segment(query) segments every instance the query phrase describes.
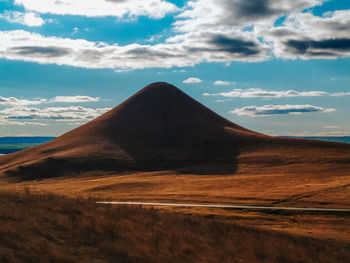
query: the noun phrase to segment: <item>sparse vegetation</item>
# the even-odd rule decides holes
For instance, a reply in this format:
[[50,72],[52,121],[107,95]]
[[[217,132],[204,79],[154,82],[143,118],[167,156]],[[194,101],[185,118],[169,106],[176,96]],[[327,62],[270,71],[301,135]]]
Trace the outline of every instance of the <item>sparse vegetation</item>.
[[28,190],[21,193],[0,192],[0,262],[183,262],[346,262],[350,257],[350,243],[331,240],[310,238],[278,232],[247,228],[235,224],[232,220],[171,213],[137,207],[98,205],[91,199],[76,199],[50,194],[33,194]]

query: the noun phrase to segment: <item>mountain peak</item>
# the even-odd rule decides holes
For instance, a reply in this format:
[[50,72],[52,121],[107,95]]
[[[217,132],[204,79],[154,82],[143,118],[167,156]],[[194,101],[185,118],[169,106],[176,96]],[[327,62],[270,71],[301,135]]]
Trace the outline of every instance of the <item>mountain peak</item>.
[[238,152],[243,138],[252,138],[251,143],[256,139],[260,139],[259,135],[235,124],[212,111],[173,85],[165,82],[156,82],[145,87],[125,101],[101,116],[45,144],[8,157],[15,160],[17,156],[25,155],[27,163],[36,163],[27,167],[11,169],[14,174],[28,173],[33,177],[43,177],[47,173],[52,172],[50,167],[63,165],[65,169],[75,172],[85,170],[103,170],[116,171],[146,169],[161,169],[169,167],[178,167],[221,160],[232,160]]
[[243,128],[220,116],[197,101],[173,85],[166,82],[156,82],[148,85],[132,96],[123,103],[116,107],[99,118],[94,121],[100,122],[99,127],[106,125],[113,130],[128,130],[133,133],[142,129],[145,133],[149,130],[157,129],[168,132],[173,132],[174,128],[179,132],[187,130],[191,134],[193,129],[204,128],[208,130],[215,126],[220,130],[224,127],[232,127],[238,129],[243,129]]
[[168,90],[166,91],[175,90],[180,91],[177,87],[167,82],[155,82],[148,85],[139,91],[138,93],[150,92],[154,92],[158,90],[162,90],[163,91]]
[[[163,102],[168,103],[169,100],[174,100],[175,98],[179,99],[179,97],[183,97],[190,98],[190,97],[175,86],[166,82],[155,82],[148,85],[135,94],[129,98],[126,102],[132,101],[136,99],[147,100],[149,99],[150,107],[151,107],[153,103],[159,103],[163,101]],[[138,103],[140,103],[139,100]]]

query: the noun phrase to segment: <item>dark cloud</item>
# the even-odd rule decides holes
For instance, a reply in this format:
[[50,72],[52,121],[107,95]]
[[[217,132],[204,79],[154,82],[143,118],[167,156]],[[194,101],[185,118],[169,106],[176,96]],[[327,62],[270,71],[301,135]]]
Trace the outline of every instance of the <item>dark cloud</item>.
[[255,23],[264,22],[270,23],[279,17],[304,10],[305,9],[316,5],[326,0],[207,0],[203,1],[188,1],[188,9],[179,17],[187,19],[181,20],[175,22],[176,28],[181,31],[188,31],[194,28],[198,30],[210,28],[223,27],[228,27],[232,26],[237,27],[245,27],[254,25]]
[[270,0],[246,0],[244,1],[239,1],[235,3],[231,3],[231,8],[234,8],[236,14],[240,16],[255,18],[258,17],[264,17],[269,16],[274,14],[278,11],[270,8],[271,2]]
[[318,52],[313,51],[306,53],[311,57],[334,57],[338,55],[336,54],[331,52],[327,52],[323,51],[324,52]]
[[[19,120],[26,120],[39,119],[43,119],[60,120],[71,120],[76,119],[78,118],[67,116],[48,116],[44,117],[38,116],[7,116],[6,119]],[[92,118],[96,116],[87,116],[88,118]]]
[[327,29],[337,31],[345,31],[349,30],[349,27],[350,25],[348,21],[328,21],[326,22],[328,23],[323,26],[327,28]]
[[104,55],[108,53],[109,52],[102,52],[98,50],[82,50],[78,55],[77,53],[76,59],[82,61],[86,61],[90,63],[98,63]]
[[326,109],[324,108],[311,105],[266,105],[262,106],[248,106],[240,108],[236,108],[236,109],[230,112],[231,113],[241,115],[246,115],[254,117],[255,116],[263,116],[280,115],[295,114],[299,114],[315,112],[333,112],[336,110],[334,109]]
[[148,57],[169,58],[174,58],[183,57],[185,56],[177,53],[175,54],[171,52],[171,50],[159,51],[152,50],[152,48],[148,46],[144,46],[146,47],[138,47],[130,50],[125,53],[126,54],[131,55],[135,55],[138,57],[130,57],[128,58],[135,59],[139,59],[143,57]]
[[15,119],[20,120],[33,119],[36,117],[34,116],[7,116],[6,119]]
[[293,113],[303,113],[314,112],[318,112],[322,111],[322,110],[314,108],[307,108],[303,109],[282,109],[266,110],[258,112],[255,112],[255,115],[281,115]]
[[237,53],[249,56],[250,55],[255,55],[259,53],[260,53],[260,51],[256,43],[252,41],[245,41],[247,40],[229,38],[225,36],[221,35],[217,35],[211,40],[211,44],[214,44],[217,48],[218,51],[232,53]]
[[[301,54],[308,54],[312,55],[314,52],[317,55],[324,53],[324,55],[331,54],[333,53],[329,52],[326,51],[326,50],[345,51],[349,51],[350,49],[350,39],[344,38],[340,39],[330,39],[315,41],[317,40],[288,40],[285,44],[289,47],[293,49],[296,53]],[[312,50],[315,49],[320,50],[324,50],[327,52],[316,52]]]
[[41,47],[39,46],[19,46],[21,47],[17,47],[9,48],[10,52],[13,52],[18,55],[22,55],[26,56],[31,55],[35,56],[48,57],[59,57],[67,55],[71,53],[71,49],[67,48],[58,47],[52,46]]

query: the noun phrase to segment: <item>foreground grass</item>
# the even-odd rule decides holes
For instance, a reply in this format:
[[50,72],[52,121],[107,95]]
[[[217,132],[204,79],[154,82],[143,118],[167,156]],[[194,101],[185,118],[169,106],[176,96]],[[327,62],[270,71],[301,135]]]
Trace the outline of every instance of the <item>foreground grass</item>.
[[135,262],[346,262],[350,257],[350,243],[296,236],[278,232],[246,228],[236,225],[231,221],[212,218],[171,213],[137,207],[115,207],[95,204],[93,200],[73,199],[51,194],[33,194],[27,191],[23,193],[0,193],[0,262]]

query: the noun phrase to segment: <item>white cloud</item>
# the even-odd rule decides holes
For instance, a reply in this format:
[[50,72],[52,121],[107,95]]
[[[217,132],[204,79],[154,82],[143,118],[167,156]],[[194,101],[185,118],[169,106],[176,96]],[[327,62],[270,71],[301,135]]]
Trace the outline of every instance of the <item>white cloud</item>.
[[4,125],[19,126],[46,126],[48,125],[43,123],[37,122],[30,122],[24,121],[24,122],[8,120],[6,119],[1,119],[0,117],[0,125]]
[[33,12],[21,13],[23,12],[13,11],[5,11],[4,14],[0,14],[0,18],[6,19],[8,21],[12,23],[17,23],[31,27],[36,27],[41,26],[46,23],[45,22],[40,16]]
[[177,17],[182,18],[175,22],[176,30],[185,32],[212,28],[245,27],[260,23],[272,25],[277,18],[284,15],[301,11],[305,9],[322,3],[323,0],[271,0],[267,1],[261,0],[202,0],[198,1],[189,1],[186,6],[185,10]]
[[0,106],[22,106],[35,105],[51,103],[79,103],[92,102],[96,102],[100,101],[101,97],[94,97],[79,95],[75,95],[77,96],[57,96],[51,99],[40,98],[32,99],[20,99],[13,97],[4,97],[0,96]]
[[339,126],[335,125],[330,125],[323,127],[326,129],[336,129],[341,128]]
[[121,69],[117,69],[113,72],[119,73],[123,73],[132,71],[132,69],[128,68],[119,68]]
[[100,97],[93,97],[77,95],[78,96],[57,96],[50,100],[50,102],[57,102],[70,103],[74,103],[91,102],[95,102],[100,101]]
[[158,35],[153,35],[148,39],[144,40],[147,42],[153,42],[157,41],[163,37],[163,35],[161,34],[156,34]]
[[171,44],[175,44],[182,49],[181,55],[188,59],[192,59],[194,64],[205,61],[206,62],[221,62],[228,64],[233,61],[256,62],[268,59],[268,54],[270,51],[270,47],[265,43],[258,40],[254,32],[243,31],[239,29],[229,28],[222,29],[213,29],[197,30],[192,32],[188,32],[184,34],[179,34],[166,40],[166,43]]
[[330,95],[332,96],[350,96],[350,92],[342,92],[338,93],[334,93]]
[[145,68],[164,68],[193,66],[204,61],[209,62],[246,61],[260,61],[266,59],[267,50],[265,46],[255,39],[253,35],[249,32],[243,34],[231,32],[224,33],[211,32],[191,33],[168,39],[167,43],[152,45],[131,44],[123,46],[115,44],[110,45],[102,42],[93,42],[81,39],[75,39],[52,37],[45,37],[36,33],[32,33],[21,30],[13,31],[0,31],[0,58],[35,62],[43,64],[51,64],[66,65],[85,68],[111,68],[117,70],[144,69]]
[[[267,1],[259,0],[201,0],[199,1],[190,1],[183,12],[178,15],[178,19],[174,24],[175,30],[182,33],[211,31],[222,32],[232,31],[244,33],[251,31],[256,39],[265,44],[270,50],[269,55],[289,59],[311,59],[315,58],[328,59],[350,56],[350,10],[340,10],[325,13],[322,17],[314,15],[310,11],[305,13],[305,9],[320,5],[327,0],[271,0]],[[281,26],[275,26],[274,24],[277,18],[286,16]]]
[[340,57],[350,57],[350,10],[337,10],[339,11],[329,12],[320,17],[314,15],[310,12],[300,13],[288,16],[282,25],[277,27],[271,27],[261,26],[256,28],[256,33],[262,36],[265,40],[270,42],[273,47],[274,55],[281,58],[288,59],[294,59],[298,58],[305,59],[332,59]]
[[301,91],[301,92],[293,90],[279,91],[274,91],[264,90],[257,88],[253,88],[249,89],[245,89],[247,90],[239,89],[235,89],[231,91],[227,92],[213,93],[214,94],[206,93],[202,94],[205,96],[219,96],[231,98],[271,98],[294,97],[312,97],[325,95],[329,94],[327,92],[319,91]]
[[278,115],[295,114],[299,114],[315,112],[333,112],[336,110],[330,108],[328,109],[316,106],[310,105],[266,105],[262,106],[247,106],[230,111],[230,113],[240,115],[247,115],[251,117],[265,116]]
[[215,100],[215,102],[222,103],[223,102],[232,101],[232,99],[222,99],[220,100]]
[[28,26],[35,27],[43,25],[45,23],[43,19],[35,13],[29,12],[24,15],[24,24]]
[[[173,25],[173,30],[177,35],[167,38],[165,42],[145,45],[135,43],[122,46],[116,43],[112,44],[76,39],[43,36],[39,34],[19,30],[13,31],[0,31],[0,58],[35,62],[43,64],[55,64],[86,68],[110,68],[118,72],[122,72],[134,69],[184,67],[193,66],[203,62],[221,62],[228,65],[233,61],[254,62],[263,61],[276,57],[291,59],[299,58],[303,59],[324,58],[330,59],[350,56],[350,10],[340,10],[326,13],[321,18],[303,10],[321,4],[326,0],[249,0],[206,0],[188,1],[184,8],[180,10],[172,3],[162,0],[46,0],[44,5],[41,0],[15,0],[15,4],[22,5],[29,12],[45,13],[65,15],[102,16],[114,16],[120,19],[132,19],[139,16],[148,16],[154,18],[160,18],[168,13],[181,11]],[[285,20],[280,26],[274,26],[276,19],[285,16]]]
[[103,113],[109,110],[109,108],[96,108],[98,109],[87,108],[80,106],[58,107],[50,107],[42,109],[38,108],[24,107],[15,107],[7,108],[0,110],[0,115],[3,119],[12,120],[74,120],[89,120],[97,117]]
[[120,18],[126,17],[131,18],[141,16],[149,16],[153,18],[162,18],[168,13],[175,12],[179,10],[174,4],[163,0],[85,0],[45,0],[45,4],[42,0],[15,0],[15,5],[23,5],[26,10],[30,10],[42,13],[47,13],[59,15],[78,15],[90,17],[107,16],[114,16]]
[[226,86],[232,84],[228,81],[224,81],[218,80],[214,82],[214,85],[217,85],[222,86],[222,85]]
[[84,124],[86,122],[68,122],[64,124],[67,124],[65,125],[74,126],[79,126]]
[[198,78],[192,78],[194,77],[190,78],[189,78],[183,81],[183,83],[201,83],[202,81],[202,80]]
[[48,102],[47,101],[47,99],[36,99],[32,100],[22,99],[18,99],[14,97],[1,97],[0,95],[0,106],[8,106],[31,105],[36,105],[44,103]]

